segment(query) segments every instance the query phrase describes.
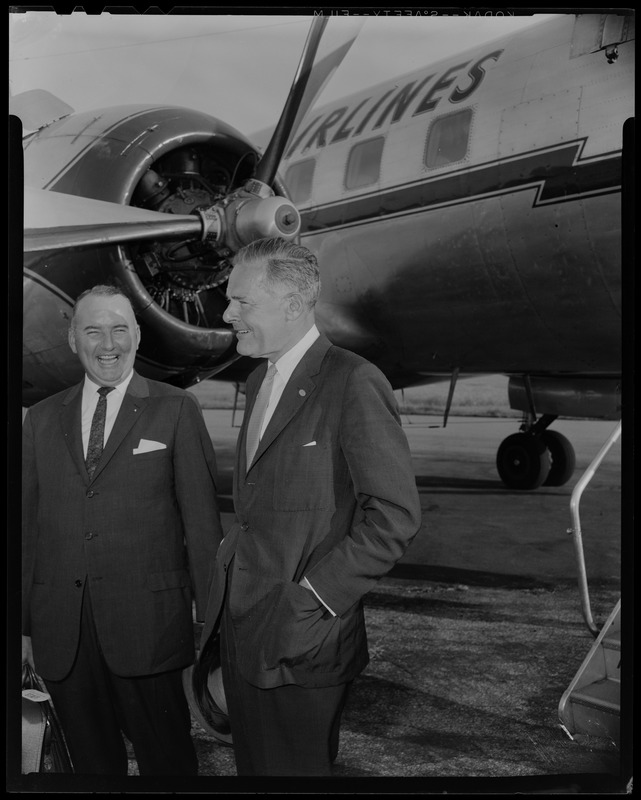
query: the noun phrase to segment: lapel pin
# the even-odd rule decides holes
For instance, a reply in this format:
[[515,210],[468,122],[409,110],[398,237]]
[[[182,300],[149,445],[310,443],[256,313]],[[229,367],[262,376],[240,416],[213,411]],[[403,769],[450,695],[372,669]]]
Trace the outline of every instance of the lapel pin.
[[303,397],[306,395],[306,391],[303,389],[299,389],[299,394],[302,398]]

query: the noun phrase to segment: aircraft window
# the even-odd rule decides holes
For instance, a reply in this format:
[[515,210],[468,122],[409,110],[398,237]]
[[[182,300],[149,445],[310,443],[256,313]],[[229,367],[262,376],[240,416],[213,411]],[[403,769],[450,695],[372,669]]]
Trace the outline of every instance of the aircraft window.
[[429,168],[435,168],[462,160],[467,154],[472,113],[470,108],[435,119],[429,130],[425,148],[424,163]]
[[355,145],[350,152],[346,169],[345,180],[345,187],[350,190],[378,182],[384,142],[384,137],[378,137]]
[[313,179],[316,161],[312,158],[291,165],[287,170],[285,176],[285,184],[291,196],[292,201],[296,203],[305,201],[311,196]]

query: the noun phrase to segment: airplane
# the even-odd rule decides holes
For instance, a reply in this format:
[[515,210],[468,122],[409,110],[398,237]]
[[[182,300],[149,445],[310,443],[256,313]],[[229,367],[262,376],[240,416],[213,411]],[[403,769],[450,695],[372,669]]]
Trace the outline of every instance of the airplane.
[[622,251],[624,239],[621,187],[626,185],[628,130],[634,111],[634,13],[565,14],[324,105],[312,105],[324,79],[311,69],[323,26],[315,18],[284,111],[265,151],[225,122],[198,111],[162,106],[124,106],[62,116],[26,135],[23,143],[25,196],[23,381],[22,402],[25,407],[80,380],[81,370],[66,341],[72,303],[81,291],[97,283],[117,283],[128,291],[142,327],[142,341],[135,366],[141,374],[186,388],[211,377],[242,385],[254,362],[237,356],[233,332],[222,320],[232,256],[242,244],[265,235],[297,238],[318,255],[323,285],[316,319],[332,342],[361,354],[381,368],[395,389],[449,380],[447,415],[457,381],[473,374],[509,375],[509,404],[524,414],[520,428],[498,446],[496,467],[505,486],[523,491],[566,484],[576,462],[571,442],[549,426],[560,416],[619,419],[622,411]]

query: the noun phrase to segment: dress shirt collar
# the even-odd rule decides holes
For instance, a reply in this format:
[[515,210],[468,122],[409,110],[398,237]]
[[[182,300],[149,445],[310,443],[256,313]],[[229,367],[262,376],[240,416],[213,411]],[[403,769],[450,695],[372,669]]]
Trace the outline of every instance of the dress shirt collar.
[[[85,374],[83,390],[83,397],[88,397],[96,394],[100,386],[89,378],[87,374]],[[113,388],[118,393],[124,397],[130,382],[133,377],[134,372],[132,369],[127,378]]]

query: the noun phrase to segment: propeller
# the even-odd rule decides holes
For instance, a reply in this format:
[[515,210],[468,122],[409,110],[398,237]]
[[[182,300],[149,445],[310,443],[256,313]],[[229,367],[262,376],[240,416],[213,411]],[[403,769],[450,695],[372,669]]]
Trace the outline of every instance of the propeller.
[[284,107],[274,132],[262,158],[258,165],[255,178],[263,183],[270,185],[275,177],[284,151],[303,100],[320,40],[329,18],[322,16],[317,16],[313,20],[296,74]]
[[242,187],[208,208],[200,208],[192,215],[178,215],[149,211],[135,207],[25,187],[24,251],[31,252],[155,239],[211,239],[234,250],[258,238],[277,236],[293,239],[300,230],[300,214],[287,198],[277,197],[271,188],[287,145],[305,115],[346,55],[362,27],[364,20],[345,18],[338,19],[329,41],[324,38],[323,49],[319,48],[328,21],[328,17],[316,16],[312,22],[295,77],[279,121],[253,178]]
[[69,248],[139,240],[184,236],[193,237],[202,234],[203,225],[200,218],[187,215],[171,215],[93,199],[43,190],[24,186],[24,252],[34,252],[64,247]]
[[294,80],[284,107],[271,139],[257,168],[255,178],[269,186],[274,179],[286,148],[307,112],[325,87],[355,41],[364,23],[363,19],[345,17],[340,20],[342,26],[332,29],[330,38],[326,36],[321,47],[321,39],[330,18],[322,16],[318,16],[313,19]]

